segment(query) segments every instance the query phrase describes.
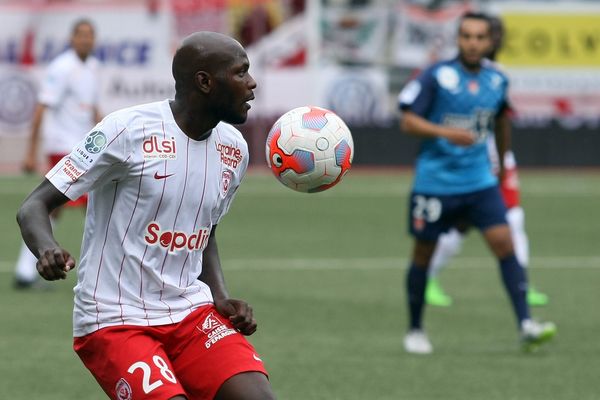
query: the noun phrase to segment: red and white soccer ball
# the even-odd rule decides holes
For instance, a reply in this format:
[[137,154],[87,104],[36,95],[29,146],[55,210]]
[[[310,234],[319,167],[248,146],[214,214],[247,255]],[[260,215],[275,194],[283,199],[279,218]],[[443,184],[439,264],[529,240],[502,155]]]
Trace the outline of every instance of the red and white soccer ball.
[[266,160],[271,170],[277,179],[286,186],[297,191],[310,193],[323,191],[336,185],[350,169],[354,153],[354,146],[351,132],[341,118],[331,111],[323,108],[312,106],[304,106],[289,111],[282,115],[274,124],[269,133],[266,143]]

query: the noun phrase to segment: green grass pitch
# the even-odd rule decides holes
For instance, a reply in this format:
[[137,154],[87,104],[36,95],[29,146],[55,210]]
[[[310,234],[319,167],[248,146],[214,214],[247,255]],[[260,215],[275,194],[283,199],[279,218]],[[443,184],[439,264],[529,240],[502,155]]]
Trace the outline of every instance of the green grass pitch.
[[[471,232],[461,254],[441,276],[455,303],[451,308],[427,308],[426,325],[435,348],[434,355],[421,357],[404,354],[401,344],[407,321],[404,293],[404,277],[411,242],[406,230],[406,199],[410,184],[410,172],[401,170],[362,172],[356,167],[339,186],[321,194],[298,194],[280,185],[272,176],[252,172],[246,179],[231,210],[218,229],[219,246],[230,293],[252,303],[260,328],[251,339],[267,366],[277,398],[289,400],[325,399],[356,400],[512,400],[590,400],[599,398],[600,344],[600,213],[600,173],[596,171],[522,171],[523,202],[531,250],[530,281],[551,297],[549,306],[533,310],[536,317],[555,321],[559,329],[557,339],[535,354],[522,354],[518,348],[515,322],[500,282],[498,269],[476,231]],[[71,349],[71,316],[74,273],[47,292],[18,292],[12,288],[13,270],[20,242],[14,217],[18,205],[40,178],[1,177],[0,283],[0,399],[102,399],[106,397]],[[62,244],[77,256],[83,224],[81,211],[67,210],[55,231]]]

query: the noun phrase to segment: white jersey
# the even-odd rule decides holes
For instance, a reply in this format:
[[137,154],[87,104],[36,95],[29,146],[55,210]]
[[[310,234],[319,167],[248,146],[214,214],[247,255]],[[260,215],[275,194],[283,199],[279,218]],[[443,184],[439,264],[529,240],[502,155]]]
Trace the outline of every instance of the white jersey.
[[247,144],[238,130],[226,123],[219,123],[206,140],[196,141],[185,135],[175,122],[168,100],[117,111],[107,116],[65,157],[45,177],[69,198],[75,199],[89,190],[89,199],[75,294],[74,319],[74,337],[82,336],[104,327],[118,325],[162,325],[178,322],[199,306],[214,302],[209,287],[197,279],[202,271],[202,252],[206,247],[212,226],[216,225],[227,211],[247,168],[248,154]]
[[67,154],[95,124],[93,111],[99,100],[99,61],[91,55],[84,62],[78,57],[74,50],[70,49],[64,52],[51,62],[47,68],[40,92],[37,100],[48,107],[44,117],[42,131],[44,142],[44,149],[47,154]]

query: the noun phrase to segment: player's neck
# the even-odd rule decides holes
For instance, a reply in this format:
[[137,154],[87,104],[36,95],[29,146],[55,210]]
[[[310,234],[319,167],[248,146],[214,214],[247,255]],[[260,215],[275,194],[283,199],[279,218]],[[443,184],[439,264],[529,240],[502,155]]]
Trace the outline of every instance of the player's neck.
[[212,119],[204,117],[200,111],[192,110],[181,101],[176,100],[168,102],[176,123],[186,136],[187,136],[196,141],[204,140],[210,136],[213,128],[217,125],[218,121],[212,121]]
[[89,55],[90,54],[84,53],[80,53],[76,51],[75,52],[77,56],[81,61],[85,63]]
[[475,63],[468,63],[461,57],[459,57],[460,64],[461,64],[464,69],[468,72],[472,73],[476,73],[480,71],[481,67],[481,59],[479,62]]

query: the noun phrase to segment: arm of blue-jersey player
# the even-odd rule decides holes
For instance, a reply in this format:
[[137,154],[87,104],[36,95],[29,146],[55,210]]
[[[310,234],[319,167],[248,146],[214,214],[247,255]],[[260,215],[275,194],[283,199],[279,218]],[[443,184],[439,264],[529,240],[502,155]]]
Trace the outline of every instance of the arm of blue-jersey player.
[[451,127],[433,123],[411,111],[404,111],[400,125],[402,131],[422,137],[431,138],[437,137],[444,138],[456,145],[463,146],[468,146],[474,144],[476,140],[476,136],[470,131],[460,128]]
[[495,127],[495,138],[498,155],[499,166],[498,177],[501,183],[505,175],[504,160],[505,153],[511,149],[511,134],[512,132],[508,109],[505,109],[496,116]]
[[446,126],[430,122],[427,118],[430,108],[438,92],[438,84],[434,74],[435,66],[427,69],[415,79],[409,82],[406,86],[400,93],[398,97],[399,107],[403,112],[400,124],[401,131],[427,138],[441,137],[446,139],[452,143],[458,145],[467,146],[475,143],[476,138],[474,134],[468,130]]

